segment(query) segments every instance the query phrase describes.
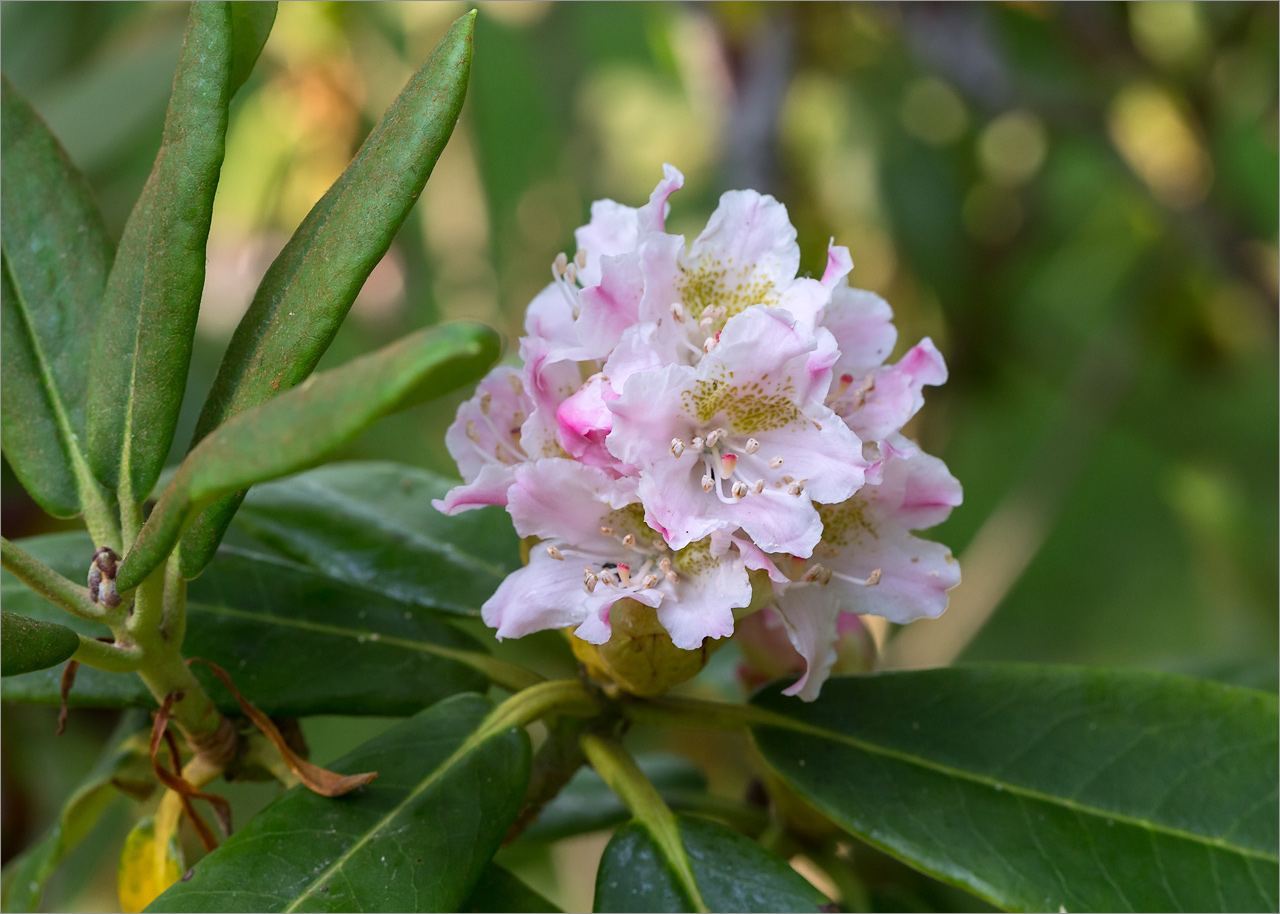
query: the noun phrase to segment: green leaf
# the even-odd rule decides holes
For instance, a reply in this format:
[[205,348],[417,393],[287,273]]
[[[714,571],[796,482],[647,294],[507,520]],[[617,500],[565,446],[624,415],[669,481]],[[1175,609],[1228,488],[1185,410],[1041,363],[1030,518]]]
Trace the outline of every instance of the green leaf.
[[91,465],[101,481],[122,493],[122,499],[141,500],[151,490],[161,470],[172,441],[186,383],[196,319],[204,283],[206,244],[225,143],[233,54],[231,14],[226,2],[192,3],[159,153],[140,197],[128,219],[95,323],[89,370],[87,441]]
[[[489,682],[477,668],[492,660],[479,643],[432,614],[377,593],[327,579],[312,570],[268,554],[225,547],[207,573],[190,586],[184,654],[212,660],[229,672],[244,696],[268,714],[278,716],[302,716],[312,714],[407,715],[457,692],[484,690]],[[110,674],[82,665],[69,701],[74,706],[117,707],[155,707],[153,698],[135,675]],[[63,620],[87,636],[107,633],[105,628],[65,615],[6,574],[3,580],[4,603],[36,618]],[[65,534],[22,541],[22,546],[56,569],[75,568],[89,543],[83,534]],[[57,671],[42,671],[4,681],[3,699],[48,704],[58,703],[60,678]],[[235,700],[199,665],[193,669],[225,712],[236,713]]]
[[[228,347],[198,421],[192,447],[228,419],[298,385],[316,368],[373,268],[381,260],[421,192],[456,123],[465,96],[472,56],[473,10],[458,19],[371,132],[345,171],[312,209],[267,272]],[[233,495],[209,508],[188,537],[184,548],[192,567],[201,567],[210,559],[242,497]]]
[[191,878],[170,888],[147,910],[166,911],[290,911],[294,910],[455,911],[469,898],[521,805],[530,772],[530,745],[522,727],[482,727],[491,705],[480,696],[460,695],[442,702],[364,745],[331,767],[338,772],[377,770],[380,775],[365,787],[336,801],[296,787],[234,833],[224,844],[196,865]]
[[[542,810],[535,821],[521,835],[522,840],[553,841],[568,836],[606,829],[626,821],[631,816],[624,804],[591,767],[580,768],[561,791]],[[705,775],[688,760],[680,756],[662,753],[636,755],[637,765],[670,808],[686,808],[706,796],[707,782]]]
[[[495,332],[477,324],[457,323],[413,333],[386,347],[310,378],[305,384],[232,419],[203,440],[185,459],[153,510],[135,544],[122,563],[116,582],[122,593],[133,588],[165,560],[190,520],[220,497],[321,463],[380,417],[443,394],[478,378],[497,358],[499,346]],[[193,578],[204,566],[183,562],[183,574]]]
[[[726,912],[821,911],[831,902],[784,862],[753,841],[721,825],[701,819],[678,816],[679,833],[700,893],[709,910]],[[693,911],[692,903],[680,886],[673,869],[646,828],[636,821],[620,829],[607,845],[597,875],[594,910],[604,912]]]
[[53,667],[70,658],[79,647],[80,639],[76,632],[59,624],[37,620],[4,610],[0,615],[0,645],[2,652],[0,663],[0,676],[6,677]]
[[327,575],[383,594],[410,605],[475,616],[508,573],[520,567],[519,542],[506,512],[497,507],[465,512],[449,518],[430,504],[456,483],[415,467],[383,462],[354,462],[329,465],[253,489],[236,517],[235,526],[282,555]]
[[86,779],[65,802],[55,823],[41,839],[5,865],[0,896],[0,909],[6,912],[37,911],[44,884],[55,869],[91,830],[119,789],[135,797],[144,798],[155,787],[145,740],[140,734],[147,721],[140,712],[131,712],[122,718],[105,750]]
[[1277,897],[1277,698],[1265,693],[1155,673],[1014,665],[947,669],[832,679],[812,705],[782,696],[774,685],[752,700],[769,714],[752,731],[764,758],[792,787],[848,831],[925,872],[969,890],[1003,908],[1023,910],[1275,910]]
[[52,133],[5,77],[2,88],[0,142],[4,167],[0,207],[2,228],[3,266],[0,282],[0,332],[4,354],[0,366],[0,437],[5,455],[20,481],[41,507],[54,516],[72,516],[81,512],[85,495],[102,500],[80,445],[84,435],[89,352],[113,252],[91,191]]
[[462,912],[529,912],[558,912],[558,908],[503,867],[491,862],[484,870],[473,893],[458,910]]
[[235,0],[229,3],[232,34],[232,59],[230,75],[230,91],[232,95],[242,86],[249,76],[268,38],[277,14],[277,3],[273,0]]

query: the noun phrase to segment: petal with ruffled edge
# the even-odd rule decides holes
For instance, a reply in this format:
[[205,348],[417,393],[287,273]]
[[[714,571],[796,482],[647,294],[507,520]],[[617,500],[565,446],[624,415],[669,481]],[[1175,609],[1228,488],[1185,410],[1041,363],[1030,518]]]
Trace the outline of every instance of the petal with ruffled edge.
[[579,272],[579,278],[584,286],[592,286],[600,283],[602,258],[621,254],[635,250],[639,239],[639,230],[636,209],[608,199],[592,202],[590,223],[575,230],[575,239],[578,250],[586,250],[585,266]]
[[447,514],[491,504],[505,504],[505,491],[511,480],[511,467],[530,459],[523,447],[522,428],[533,406],[525,390],[520,369],[500,365],[491,371],[479,384],[474,396],[459,406],[455,419],[446,432],[445,442],[465,482],[432,505]]
[[691,316],[696,320],[706,307],[723,306],[730,317],[757,303],[774,304],[781,293],[795,278],[800,260],[795,228],[790,223],[785,206],[772,197],[748,190],[723,193],[705,229],[693,242],[684,263],[687,274],[683,283],[683,300]]
[[663,178],[651,194],[648,202],[638,210],[637,219],[641,233],[660,232],[665,231],[665,221],[670,209],[668,199],[671,194],[683,187],[684,178],[681,172],[670,164],[663,164]]
[[578,547],[609,556],[622,549],[615,536],[603,534],[600,529],[607,517],[637,500],[635,480],[626,478],[618,479],[598,468],[563,459],[545,459],[518,467],[509,493],[508,508],[517,531],[522,537],[533,536]]
[[451,515],[464,511],[495,505],[506,505],[510,486],[514,483],[515,467],[496,464],[484,465],[472,482],[457,486],[448,491],[443,499],[433,499],[431,503],[435,509],[447,515]]
[[617,399],[618,395],[603,374],[597,373],[575,393],[562,402],[557,409],[558,439],[561,445],[570,456],[586,464],[618,474],[628,473],[634,469],[619,462],[605,447],[605,438],[612,429],[613,415],[606,404]]
[[752,598],[752,590],[746,567],[736,552],[720,556],[712,555],[705,542],[699,542],[677,554],[673,564],[679,575],[679,583],[674,586],[675,599],[664,600],[657,610],[658,619],[669,634],[676,647],[687,650],[698,649],[706,638],[718,639],[732,634],[734,626],[733,609],[749,606]]
[[895,365],[875,371],[870,391],[854,382],[855,388],[832,400],[832,408],[842,415],[851,428],[866,440],[880,440],[901,429],[924,404],[923,385],[936,386],[946,382],[947,370],[943,358],[930,339],[925,338],[902,357]]
[[835,335],[841,355],[833,370],[837,376],[848,374],[856,383],[884,363],[891,353],[897,340],[897,331],[892,322],[893,310],[884,299],[868,291],[852,288],[842,281],[832,289],[830,302],[823,311],[819,324]]
[[603,258],[601,262],[601,279],[598,284],[583,289],[579,294],[581,309],[577,327],[585,351],[591,353],[587,358],[603,361],[617,344],[624,331],[640,319],[640,306],[644,288],[644,282],[639,255],[633,251],[622,254]]
[[889,519],[909,530],[919,530],[934,526],[946,520],[954,507],[962,504],[963,496],[961,484],[949,471],[943,461],[922,451],[917,445],[900,435],[894,435],[882,443],[884,457],[882,479],[879,485],[866,487],[860,494],[866,500],[877,517]]
[[[864,580],[878,569],[881,575],[878,583],[872,586],[851,585],[845,594],[847,611],[883,616],[893,623],[904,624],[918,618],[933,618],[942,614],[948,603],[947,592],[961,582],[959,564],[945,546],[912,535],[900,527],[886,523],[879,530],[879,537],[865,549],[842,551],[839,556],[824,560],[825,564],[836,572]],[[838,585],[834,577],[828,588]]]
[[777,596],[775,604],[784,621],[788,638],[794,649],[804,660],[805,670],[800,679],[786,689],[783,694],[798,695],[803,701],[812,701],[817,698],[837,658],[835,647],[838,637],[837,624],[840,611],[839,603],[830,586],[803,585],[786,589]]
[[[613,429],[605,441],[610,451],[622,462],[643,468],[670,457],[671,442],[675,438],[690,439],[693,433],[694,421],[681,407],[684,393],[691,389],[697,377],[697,370],[685,365],[669,365],[659,371],[641,371],[628,377],[620,392],[619,398],[607,404],[614,415]],[[688,457],[682,457],[690,468],[694,465],[692,451]]]

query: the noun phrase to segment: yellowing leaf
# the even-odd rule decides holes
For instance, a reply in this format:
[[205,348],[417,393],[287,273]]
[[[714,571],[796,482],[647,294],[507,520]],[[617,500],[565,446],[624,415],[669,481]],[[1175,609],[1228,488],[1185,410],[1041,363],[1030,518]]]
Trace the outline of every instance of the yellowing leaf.
[[139,821],[127,836],[118,871],[118,893],[122,911],[132,914],[140,912],[164,891],[179,880],[184,869],[181,852],[176,843],[178,817],[164,817],[173,823],[162,828],[163,834],[157,834],[156,817],[148,817]]

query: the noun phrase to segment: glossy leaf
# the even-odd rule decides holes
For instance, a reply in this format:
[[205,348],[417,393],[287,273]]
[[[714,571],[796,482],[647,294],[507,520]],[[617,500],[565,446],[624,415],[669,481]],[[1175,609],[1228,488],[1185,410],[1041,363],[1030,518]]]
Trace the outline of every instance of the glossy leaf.
[[[185,655],[203,657],[226,669],[246,698],[271,716],[302,716],[310,714],[406,715],[454,693],[487,689],[487,680],[473,665],[459,661],[460,654],[480,664],[489,659],[480,643],[429,613],[382,595],[337,582],[276,556],[225,547],[208,573],[190,585]],[[136,676],[107,673],[82,665],[69,699],[72,706],[117,707],[155,707],[152,697]],[[107,633],[105,628],[66,615],[35,595],[6,573],[3,580],[4,603],[36,618],[57,619],[89,636]],[[21,541],[24,548],[59,571],[76,568],[89,543],[83,534],[66,534]],[[53,705],[59,701],[59,671],[47,670],[8,679],[3,683],[3,699]],[[238,713],[234,699],[198,664],[193,669],[224,712]]]
[[150,491],[160,473],[172,441],[185,388],[193,338],[205,273],[205,248],[224,150],[234,51],[230,8],[226,2],[192,3],[159,151],[147,182],[126,223],[99,312],[95,315],[94,342],[90,356],[87,433],[88,456],[101,482],[138,502]]
[[506,869],[491,862],[482,873],[473,893],[458,910],[462,912],[538,912],[558,912],[558,908]]
[[0,909],[5,912],[34,911],[38,909],[44,884],[59,864],[84,838],[98,821],[118,789],[137,798],[145,798],[155,786],[151,773],[145,740],[138,735],[147,722],[142,712],[129,712],[121,721],[107,747],[84,782],[66,800],[55,823],[44,836],[6,864],[0,894]]
[[[363,143],[350,165],[310,212],[265,275],[246,314],[235,331],[197,424],[192,446],[230,418],[300,384],[311,373],[333,339],[366,279],[384,255],[422,190],[455,125],[463,103],[471,66],[474,11],[459,18]],[[211,557],[243,495],[232,495],[207,509],[188,536],[185,548],[191,568],[202,567]]]
[[[310,378],[307,383],[231,420],[207,437],[189,454],[162,495],[117,574],[117,586],[123,592],[136,586],[167,557],[189,521],[214,500],[247,487],[309,468],[323,461],[380,417],[450,391],[479,377],[496,359],[499,345],[493,331],[476,324],[457,323],[411,333],[393,344]],[[203,568],[184,564],[183,573],[192,577]]]
[[36,620],[13,612],[3,611],[0,615],[0,648],[2,655],[0,662],[0,676],[6,677],[48,668],[58,665],[69,658],[78,649],[80,642],[77,633],[58,623]]
[[276,18],[278,4],[273,0],[233,0],[229,3],[232,32],[232,60],[230,76],[230,90],[233,95],[248,78],[261,53]]
[[[535,821],[522,834],[522,840],[553,841],[568,836],[606,829],[624,822],[630,818],[630,813],[622,802],[591,767],[585,766],[578,770],[561,791],[542,810]],[[707,782],[705,775],[689,761],[680,756],[661,753],[637,754],[636,763],[670,808],[679,809],[696,804],[696,799],[706,796]]]
[[19,480],[42,508],[56,516],[71,516],[81,512],[83,486],[95,487],[80,445],[84,435],[89,352],[113,251],[90,189],[49,129],[5,77],[2,90],[0,140],[4,165],[0,206],[3,243],[3,269],[0,278],[0,331],[3,341],[3,358],[0,362],[0,434],[4,453]]
[[414,467],[384,462],[336,463],[253,489],[236,517],[235,526],[289,559],[315,568],[319,573],[373,590],[410,605],[475,616],[506,575],[520,566],[519,542],[507,514],[500,508],[482,509],[448,517],[433,508],[430,500],[441,497],[455,482]]
[[296,787],[234,833],[222,846],[198,863],[191,878],[172,887],[148,909],[159,911],[281,911],[288,910],[363,911],[457,910],[471,895],[519,808],[529,779],[530,745],[524,730],[515,726],[495,731],[481,728],[490,702],[473,694],[445,700],[361,747],[333,766],[338,772],[377,769],[379,778],[341,800],[330,800]]
[[[719,824],[682,815],[678,817],[679,833],[706,907],[715,912],[780,911],[821,911],[831,902],[788,865],[755,842]],[[634,821],[617,832],[606,847],[597,875],[594,910],[601,912],[687,911],[694,910],[671,868],[645,827]]]
[[771,722],[753,726],[755,740],[769,764],[797,791],[847,830],[917,868],[1012,910],[1274,910],[1277,899],[1277,698],[1265,693],[1154,673],[1013,665],[939,670],[832,679],[812,705],[782,696],[771,686],[753,700]]

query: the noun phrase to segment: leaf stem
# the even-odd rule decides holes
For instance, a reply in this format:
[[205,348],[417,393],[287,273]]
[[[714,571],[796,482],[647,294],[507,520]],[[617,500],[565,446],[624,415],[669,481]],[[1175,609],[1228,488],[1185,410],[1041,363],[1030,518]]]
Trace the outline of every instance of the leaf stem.
[[678,822],[657,791],[619,741],[585,733],[579,740],[584,754],[600,776],[628,807],[637,820],[645,826],[668,860],[697,912],[709,911],[701,896],[679,833]]
[[93,602],[86,587],[75,584],[29,554],[6,538],[0,536],[0,556],[4,569],[11,573],[30,589],[72,615],[91,621],[108,623],[119,622],[123,615],[123,610],[119,608],[114,610]]
[[118,673],[128,673],[137,671],[141,666],[144,656],[142,650],[135,644],[121,644],[102,641],[80,635],[80,646],[73,655],[71,659],[92,667],[109,672]]

